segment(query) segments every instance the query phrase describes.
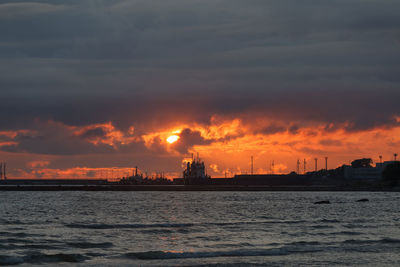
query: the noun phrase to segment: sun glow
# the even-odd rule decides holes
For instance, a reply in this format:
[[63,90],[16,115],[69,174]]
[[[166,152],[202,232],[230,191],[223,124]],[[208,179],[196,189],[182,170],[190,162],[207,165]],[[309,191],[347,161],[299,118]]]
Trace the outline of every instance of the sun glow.
[[167,138],[167,142],[171,144],[176,142],[177,140],[178,142],[179,136],[177,135],[172,135]]

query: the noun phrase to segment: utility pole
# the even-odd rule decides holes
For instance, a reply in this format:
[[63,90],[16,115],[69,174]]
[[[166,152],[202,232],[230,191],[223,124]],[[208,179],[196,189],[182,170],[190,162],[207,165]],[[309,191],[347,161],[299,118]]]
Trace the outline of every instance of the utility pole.
[[272,174],[274,174],[274,168],[275,164],[274,163],[274,159],[272,162],[272,170],[271,168]]
[[306,174],[306,159],[304,159],[304,174]]
[[325,169],[328,170],[328,157],[325,157]]
[[315,162],[315,172],[317,172],[318,168],[317,166],[318,158],[314,158]]
[[253,160],[253,156],[251,156],[251,175],[253,175],[253,166],[254,168],[253,164],[254,164]]
[[301,173],[300,172],[300,161],[298,158],[297,163],[297,174]]

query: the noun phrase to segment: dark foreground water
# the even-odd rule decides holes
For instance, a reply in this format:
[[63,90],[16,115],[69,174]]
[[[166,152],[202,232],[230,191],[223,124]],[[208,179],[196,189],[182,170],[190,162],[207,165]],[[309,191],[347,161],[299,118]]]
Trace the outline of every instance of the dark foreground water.
[[[11,264],[87,265],[180,266],[283,266],[330,266],[339,265],[400,266],[400,193],[345,192],[341,193],[317,192],[0,192],[0,265]],[[331,204],[318,206],[312,203],[321,200],[330,200]],[[355,202],[362,198],[368,198],[369,202]]]

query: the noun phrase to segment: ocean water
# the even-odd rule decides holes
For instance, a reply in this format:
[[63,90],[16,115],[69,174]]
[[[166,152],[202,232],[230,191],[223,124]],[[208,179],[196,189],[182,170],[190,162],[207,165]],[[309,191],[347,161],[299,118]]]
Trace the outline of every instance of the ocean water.
[[[364,266],[400,266],[400,193],[342,192],[0,192],[0,265],[15,264],[27,265],[36,264],[48,265],[109,266],[341,266],[345,265]],[[320,205],[313,204],[321,200],[329,200],[332,204]],[[362,198],[368,198],[369,202],[356,202]]]

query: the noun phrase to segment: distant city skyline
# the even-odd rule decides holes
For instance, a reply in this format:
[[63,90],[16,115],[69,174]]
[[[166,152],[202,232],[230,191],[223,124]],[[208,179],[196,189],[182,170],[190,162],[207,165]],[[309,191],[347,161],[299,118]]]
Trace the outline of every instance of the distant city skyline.
[[400,57],[399,18],[400,2],[371,0],[325,1],[240,1],[220,0],[186,1],[182,0],[162,1],[126,0],[20,1],[0,1],[0,162],[7,162],[7,176],[11,178],[96,177],[105,172],[129,172],[136,166],[150,175],[163,172],[167,177],[179,177],[192,153],[199,153],[212,177],[221,177],[252,171],[250,157],[254,158],[254,173],[270,173],[272,161],[274,173],[288,173],[297,169],[297,159],[312,172],[317,157],[319,169],[324,168],[324,158],[329,156],[329,168],[334,168],[358,158],[369,157],[376,162],[390,160],[400,149]]

